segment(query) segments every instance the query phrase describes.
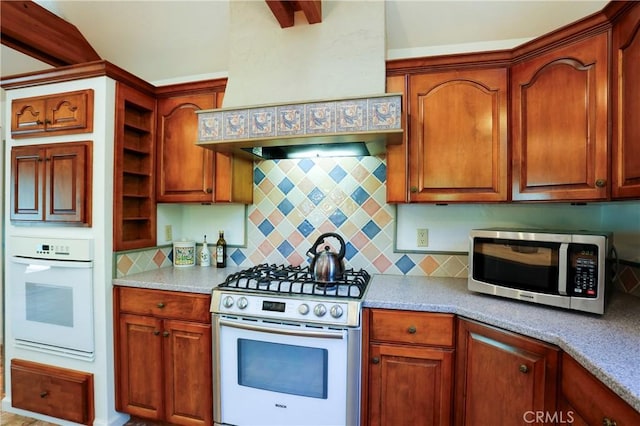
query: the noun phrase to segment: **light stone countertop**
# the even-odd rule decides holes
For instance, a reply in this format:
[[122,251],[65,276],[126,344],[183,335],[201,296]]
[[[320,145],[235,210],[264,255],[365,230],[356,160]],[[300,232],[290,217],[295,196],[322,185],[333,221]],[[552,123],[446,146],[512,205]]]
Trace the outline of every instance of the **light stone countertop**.
[[[467,290],[467,279],[392,275],[373,275],[363,301],[363,307],[451,313],[541,340],[556,345],[566,352],[637,410],[640,411],[640,298],[614,291],[603,316],[570,311],[474,293]],[[113,279],[113,285],[208,294],[230,274],[243,268],[229,267],[222,269],[195,266],[184,268],[166,268]]]

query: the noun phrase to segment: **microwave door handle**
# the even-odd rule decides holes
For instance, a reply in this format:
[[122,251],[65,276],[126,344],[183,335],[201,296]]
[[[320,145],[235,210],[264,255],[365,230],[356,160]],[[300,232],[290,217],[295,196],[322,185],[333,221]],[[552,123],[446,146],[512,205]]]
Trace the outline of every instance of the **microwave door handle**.
[[567,267],[568,249],[569,243],[561,243],[559,251],[559,264],[558,291],[560,295],[567,295]]

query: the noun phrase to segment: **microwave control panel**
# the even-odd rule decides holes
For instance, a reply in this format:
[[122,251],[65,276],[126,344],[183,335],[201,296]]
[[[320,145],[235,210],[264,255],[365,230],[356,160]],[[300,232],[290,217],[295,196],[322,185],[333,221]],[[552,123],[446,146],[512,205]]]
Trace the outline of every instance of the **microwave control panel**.
[[598,246],[587,244],[576,244],[574,243],[569,245],[568,254],[570,260],[567,280],[570,294],[574,296],[590,298],[598,298]]

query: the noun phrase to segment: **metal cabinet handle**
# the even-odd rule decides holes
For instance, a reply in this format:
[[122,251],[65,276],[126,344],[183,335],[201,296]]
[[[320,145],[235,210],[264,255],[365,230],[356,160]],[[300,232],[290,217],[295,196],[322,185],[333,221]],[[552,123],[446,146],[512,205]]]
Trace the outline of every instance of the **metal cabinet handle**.
[[41,391],[40,394],[39,394],[41,398],[43,398],[47,397],[49,393],[47,392],[49,391]]
[[410,192],[413,193],[417,193],[418,191],[418,190],[417,186],[411,186],[410,188]]
[[604,417],[602,423],[603,426],[617,426],[617,425],[616,421],[608,418],[609,417]]
[[214,191],[213,190],[212,188],[206,188],[206,193],[210,194]]
[[165,307],[165,304],[163,302],[159,302],[158,304],[157,302],[157,307],[161,309]]
[[607,182],[606,179],[597,179],[595,183],[595,186],[599,188],[603,188],[605,187]]
[[407,330],[409,334],[415,334],[417,332],[417,328],[413,325],[409,326]]
[[160,331],[156,330],[154,330],[153,333],[156,337],[157,336],[160,334]]
[[163,334],[164,337],[167,337],[171,334],[167,331],[164,331]]
[[529,370],[529,369],[526,364],[521,364],[519,367],[519,371],[523,373],[527,373]]
[[379,357],[373,357],[372,359],[372,363],[375,364],[379,364],[380,360]]

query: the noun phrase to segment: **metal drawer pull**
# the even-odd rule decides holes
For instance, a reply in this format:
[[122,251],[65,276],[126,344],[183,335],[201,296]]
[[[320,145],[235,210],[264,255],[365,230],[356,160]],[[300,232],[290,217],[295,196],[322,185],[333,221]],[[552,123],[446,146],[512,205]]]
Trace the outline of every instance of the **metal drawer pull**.
[[164,337],[167,337],[171,334],[167,331],[164,331],[163,334]]
[[372,359],[372,363],[375,364],[379,364],[380,360],[379,357],[373,357]]
[[604,417],[602,423],[603,426],[617,426],[617,424],[615,420],[612,420],[607,417]]
[[156,337],[157,336],[160,334],[160,331],[156,330],[154,330],[153,333]]
[[408,333],[413,334],[415,334],[417,332],[417,328],[414,326],[412,325],[407,329]]
[[159,302],[158,304],[157,302],[157,307],[160,308],[160,309],[165,307],[165,304],[163,302]]
[[40,397],[43,398],[47,397],[48,395],[48,391],[41,391],[40,393]]
[[528,365],[522,364],[519,367],[519,371],[523,373],[527,373],[529,370],[527,366]]

